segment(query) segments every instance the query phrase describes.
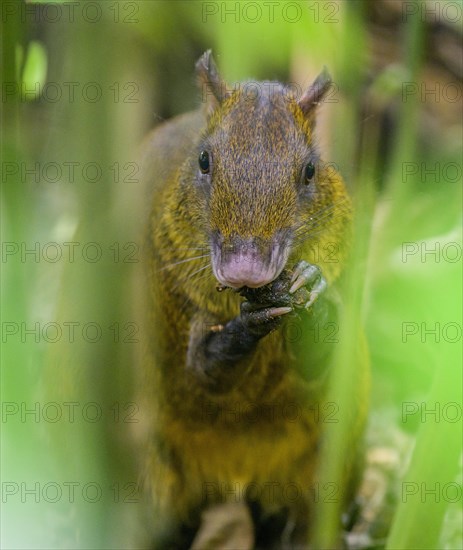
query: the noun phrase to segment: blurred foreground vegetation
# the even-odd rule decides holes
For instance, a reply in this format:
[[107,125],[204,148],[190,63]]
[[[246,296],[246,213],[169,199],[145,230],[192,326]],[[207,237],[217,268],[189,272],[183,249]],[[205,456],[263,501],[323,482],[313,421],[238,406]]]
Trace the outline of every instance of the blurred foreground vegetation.
[[[377,535],[388,548],[461,548],[461,446],[462,442],[461,149],[462,10],[460,2],[277,2],[273,8],[252,2],[161,1],[81,3],[71,8],[67,3],[26,3],[22,0],[2,3],[2,77],[1,130],[2,201],[2,488],[1,546],[5,548],[131,548],[141,543],[138,478],[130,454],[129,428],[143,423],[132,394],[138,327],[130,301],[131,275],[140,258],[140,213],[144,200],[140,188],[137,148],[145,132],[160,121],[199,105],[193,70],[195,60],[210,47],[228,82],[249,78],[281,80],[307,86],[326,64],[335,81],[335,97],[320,112],[319,137],[325,160],[336,163],[349,184],[357,209],[354,282],[347,314],[365,324],[371,355],[372,387],[370,445],[395,449],[397,432],[412,437],[412,457],[397,459],[397,510],[387,542]],[[318,533],[319,548],[329,544],[331,511],[321,505]],[[332,480],[343,457],[335,440],[327,455],[325,477]],[[348,348],[338,361],[341,374],[351,369]]]

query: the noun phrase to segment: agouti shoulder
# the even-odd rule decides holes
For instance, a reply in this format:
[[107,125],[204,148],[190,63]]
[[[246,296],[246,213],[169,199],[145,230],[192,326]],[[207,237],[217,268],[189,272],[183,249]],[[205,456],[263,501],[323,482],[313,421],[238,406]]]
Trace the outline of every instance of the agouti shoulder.
[[[158,126],[146,139],[143,157],[146,181],[152,194],[147,235],[149,295],[146,302],[149,318],[143,397],[151,416],[146,470],[154,501],[153,523],[158,547],[189,547],[199,526],[201,512],[213,504],[227,500],[233,487],[240,501],[252,508],[256,525],[256,544],[264,544],[265,532],[272,532],[273,543],[283,534],[264,526],[274,516],[283,517],[283,527],[294,521],[293,542],[307,542],[311,505],[309,492],[315,476],[322,423],[313,410],[325,402],[332,343],[308,338],[315,324],[336,322],[338,299],[335,288],[349,248],[351,204],[342,179],[333,166],[322,162],[314,137],[316,110],[331,84],[325,71],[300,98],[275,81],[229,87],[221,80],[209,51],[197,62],[197,74],[207,103],[200,109]],[[297,503],[288,502],[283,489],[290,483],[299,485],[303,497]],[[353,435],[352,456],[345,459],[352,462],[360,431]],[[359,387],[365,387],[363,368],[359,368]],[[363,412],[351,411],[361,427]],[[269,483],[275,490],[268,495]]]

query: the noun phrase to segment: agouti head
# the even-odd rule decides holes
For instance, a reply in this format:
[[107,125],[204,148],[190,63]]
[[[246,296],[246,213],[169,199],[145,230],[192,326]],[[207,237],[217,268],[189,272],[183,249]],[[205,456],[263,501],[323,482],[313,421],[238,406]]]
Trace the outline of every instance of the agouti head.
[[274,280],[283,270],[291,255],[309,239],[319,240],[320,233],[332,234],[332,226],[339,226],[338,231],[342,231],[343,223],[333,219],[343,210],[336,207],[336,203],[343,202],[346,197],[342,181],[334,170],[320,161],[313,135],[316,108],[330,87],[331,79],[326,71],[322,72],[308,89],[301,95],[277,82],[243,83],[231,90],[220,78],[209,50],[199,59],[196,68],[204,96],[208,96],[208,115],[207,124],[196,150],[185,167],[193,183],[186,199],[190,204],[197,226],[205,235],[210,247],[213,273],[221,285],[232,287],[260,287]]

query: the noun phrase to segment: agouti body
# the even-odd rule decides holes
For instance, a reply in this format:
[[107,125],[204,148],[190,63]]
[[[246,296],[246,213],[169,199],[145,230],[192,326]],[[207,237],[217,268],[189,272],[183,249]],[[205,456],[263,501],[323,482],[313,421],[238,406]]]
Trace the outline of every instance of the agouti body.
[[[152,194],[149,226],[147,234],[149,296],[147,300],[148,342],[144,366],[143,398],[149,413],[149,445],[145,474],[153,496],[155,546],[161,548],[189,548],[200,523],[201,511],[219,502],[240,501],[248,503],[254,516],[256,547],[281,547],[283,539],[295,544],[308,542],[319,444],[324,423],[333,412],[325,398],[334,339],[313,337],[315,327],[336,327],[338,301],[335,286],[347,254],[352,213],[344,182],[335,170],[321,162],[313,137],[316,110],[331,82],[324,72],[299,99],[280,83],[261,82],[250,95],[243,85],[230,89],[220,78],[209,51],[197,62],[197,72],[204,95],[208,96],[207,107],[178,117],[157,127],[147,138],[144,151],[145,175]],[[359,409],[350,411],[356,428],[352,440],[352,456],[346,457],[346,470],[350,472],[365,416]],[[366,388],[364,365],[359,365],[358,401],[362,401]]]

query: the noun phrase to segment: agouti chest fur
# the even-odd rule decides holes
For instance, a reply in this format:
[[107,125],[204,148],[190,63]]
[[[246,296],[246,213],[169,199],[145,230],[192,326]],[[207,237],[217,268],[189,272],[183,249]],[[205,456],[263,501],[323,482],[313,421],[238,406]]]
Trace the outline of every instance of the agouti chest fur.
[[[147,138],[144,150],[145,177],[151,194],[147,241],[147,335],[143,392],[150,424],[145,474],[153,496],[154,536],[158,548],[188,548],[200,523],[201,511],[217,503],[237,499],[253,508],[255,524],[283,516],[283,528],[291,520],[295,526],[289,539],[295,544],[308,541],[318,454],[324,425],[335,412],[326,395],[331,354],[334,348],[339,298],[335,289],[348,251],[352,215],[350,201],[340,174],[321,160],[314,136],[316,110],[331,82],[324,72],[300,98],[280,83],[270,82],[226,86],[219,76],[209,51],[197,62],[197,73],[205,103],[200,110],[182,115],[157,127]],[[346,484],[365,416],[360,409],[350,411],[356,430],[352,437],[352,456],[346,457]],[[258,541],[262,529],[256,525],[255,545],[271,543],[278,549],[281,535],[273,530],[268,542]],[[359,364],[359,401],[366,392],[365,367]],[[299,499],[288,498],[288,484],[298,487]]]

